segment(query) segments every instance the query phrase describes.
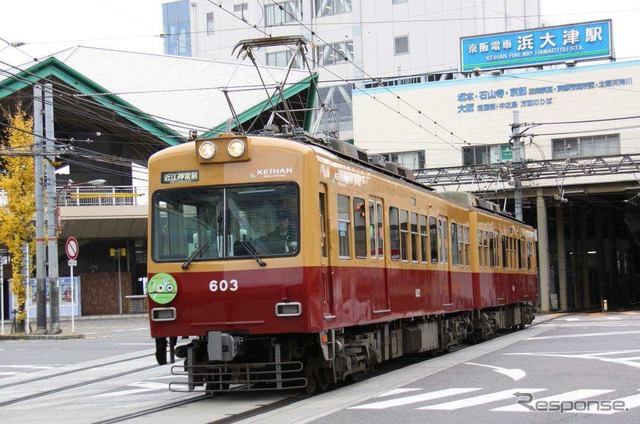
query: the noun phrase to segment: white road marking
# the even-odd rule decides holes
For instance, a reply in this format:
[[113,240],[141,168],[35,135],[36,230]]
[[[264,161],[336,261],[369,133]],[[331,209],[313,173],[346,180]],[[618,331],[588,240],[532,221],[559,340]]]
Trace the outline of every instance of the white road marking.
[[108,397],[118,397],[160,390],[168,390],[168,385],[166,384],[150,382],[138,382],[127,385],[129,386],[138,387],[138,389],[133,389],[107,393],[100,394],[92,396],[93,397],[101,398]]
[[[547,397],[538,399],[536,398],[530,403],[532,406],[539,402],[546,402],[547,406],[549,402],[576,401],[612,392],[614,390],[602,390],[582,389]],[[517,403],[516,404],[493,409],[490,411],[511,412],[531,412],[531,410],[525,406]],[[525,393],[532,393],[525,390],[522,391]]]
[[408,393],[423,390],[419,388],[397,388],[399,389],[394,389],[384,393],[376,396],[376,398],[378,398],[392,396],[400,394]]
[[349,409],[383,409],[415,403],[427,401],[470,392],[479,390],[483,390],[480,388],[451,388],[423,394],[417,395],[396,399],[372,403],[348,408]]
[[516,388],[474,397],[423,407],[416,409],[423,410],[455,410],[483,404],[512,398],[516,400],[514,394],[518,392],[535,393],[547,390],[542,388]]
[[466,365],[472,365],[490,368],[496,372],[507,376],[511,378],[515,381],[518,381],[526,376],[526,372],[520,369],[508,369],[495,366],[475,363],[467,362]]
[[640,331],[619,331],[615,332],[590,333],[576,334],[561,335],[551,336],[547,336],[531,337],[524,340],[547,340],[551,339],[574,338],[592,337],[601,336],[612,336],[634,334],[640,334]]
[[155,342],[141,342],[133,343],[135,342],[127,343],[123,343],[125,342],[121,343],[115,343],[112,345],[117,346],[155,346]]
[[10,368],[31,369],[40,369],[44,370],[56,368],[57,367],[52,366],[48,366],[30,365],[0,365],[0,368]]
[[635,368],[640,368],[640,362],[635,362],[627,358],[606,358],[601,356],[638,352],[637,350],[627,350],[623,351],[609,351],[574,355],[576,354],[566,354],[544,353],[506,353],[505,355],[539,356],[579,359],[588,359],[597,360],[602,362],[619,364],[629,366]]

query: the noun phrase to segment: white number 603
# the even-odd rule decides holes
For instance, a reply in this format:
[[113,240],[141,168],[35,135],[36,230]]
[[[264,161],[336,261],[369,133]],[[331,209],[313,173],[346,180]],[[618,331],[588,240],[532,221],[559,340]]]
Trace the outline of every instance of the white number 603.
[[209,290],[213,292],[220,291],[224,292],[225,291],[238,291],[238,281],[234,279],[229,281],[225,280],[219,280],[221,281],[214,280],[210,281],[209,286]]

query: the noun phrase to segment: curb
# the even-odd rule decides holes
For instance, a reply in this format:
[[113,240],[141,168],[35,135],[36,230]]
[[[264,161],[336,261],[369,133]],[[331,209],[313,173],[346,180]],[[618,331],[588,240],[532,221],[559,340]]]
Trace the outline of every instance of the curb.
[[12,334],[0,335],[0,340],[59,340],[80,339],[84,339],[86,335],[77,333],[51,334],[32,334],[14,333]]

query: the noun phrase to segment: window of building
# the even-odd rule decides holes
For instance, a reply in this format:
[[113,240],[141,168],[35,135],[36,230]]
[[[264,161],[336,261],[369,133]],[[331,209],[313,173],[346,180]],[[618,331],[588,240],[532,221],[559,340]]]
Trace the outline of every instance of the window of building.
[[346,63],[348,61],[353,61],[353,41],[343,41],[345,42],[330,43],[330,44],[318,46],[317,51],[317,61],[319,65],[330,65],[342,63]]
[[240,3],[235,3],[233,9],[234,13],[243,12],[248,10],[248,4],[247,2],[244,2]]
[[409,53],[409,47],[408,36],[401,36],[399,37],[395,37],[394,40],[394,47],[395,55],[397,55]]
[[463,165],[475,165],[499,163],[508,162],[512,161],[512,146],[507,143],[505,144],[487,145],[467,147],[463,147]]
[[396,261],[400,259],[400,231],[399,212],[396,207],[389,207],[389,217],[390,239],[391,259]]
[[620,154],[620,138],[619,134],[611,134],[607,135],[593,136],[571,138],[557,139],[552,140],[552,159],[562,159],[574,157],[586,157],[599,156],[616,155]]
[[166,35],[163,40],[164,42],[164,54],[183,56],[191,56],[191,40],[190,17],[190,9],[188,1],[173,1],[175,2],[165,3],[162,5],[163,15],[163,31]]
[[206,23],[207,35],[212,35],[214,32],[214,14],[213,12],[210,12],[206,13]]
[[366,204],[362,198],[354,197],[353,202],[354,230],[355,252],[356,258],[366,258],[367,254],[367,244],[366,211]]
[[408,0],[392,0],[392,4],[396,4],[407,3]]
[[338,206],[338,231],[339,257],[342,259],[348,259],[351,257],[350,250],[350,225],[349,200],[349,196],[339,195],[337,196]]
[[278,26],[283,24],[295,22],[302,19],[302,15],[301,0],[290,0],[281,2],[277,4],[265,4],[265,26]]
[[[290,49],[285,51],[266,53],[266,62],[267,66],[282,67],[287,67],[293,56],[293,53]],[[293,63],[293,68],[302,69],[302,59],[298,55]]]
[[315,0],[315,6],[316,16],[317,18],[351,12],[352,10],[351,0]]
[[425,166],[425,153],[423,150],[418,151],[398,152],[382,153],[386,160],[387,160],[412,170],[419,169],[423,169]]

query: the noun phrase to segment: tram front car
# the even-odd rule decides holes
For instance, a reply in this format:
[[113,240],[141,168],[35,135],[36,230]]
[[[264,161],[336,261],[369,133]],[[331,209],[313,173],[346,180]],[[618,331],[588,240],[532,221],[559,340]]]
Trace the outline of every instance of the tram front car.
[[[321,240],[318,220],[312,221],[318,210],[318,168],[312,149],[302,143],[267,137],[247,137],[225,134],[215,138],[199,140],[166,149],[152,156],[149,162],[150,212],[149,227],[148,288],[151,335],[156,339],[156,356],[160,365],[167,362],[167,345],[171,354],[186,360],[180,368],[187,377],[186,388],[191,391],[200,386],[213,391],[226,391],[231,383],[247,386],[276,384],[280,388],[306,386],[302,365],[318,352],[309,347],[318,346],[322,305],[310,300],[321,298],[314,287],[305,285],[304,281],[319,281],[312,274],[318,270],[319,248],[304,247],[305,240]],[[176,340],[190,339],[174,348]],[[306,200],[303,193],[316,193]],[[313,181],[314,187],[303,187]]]

